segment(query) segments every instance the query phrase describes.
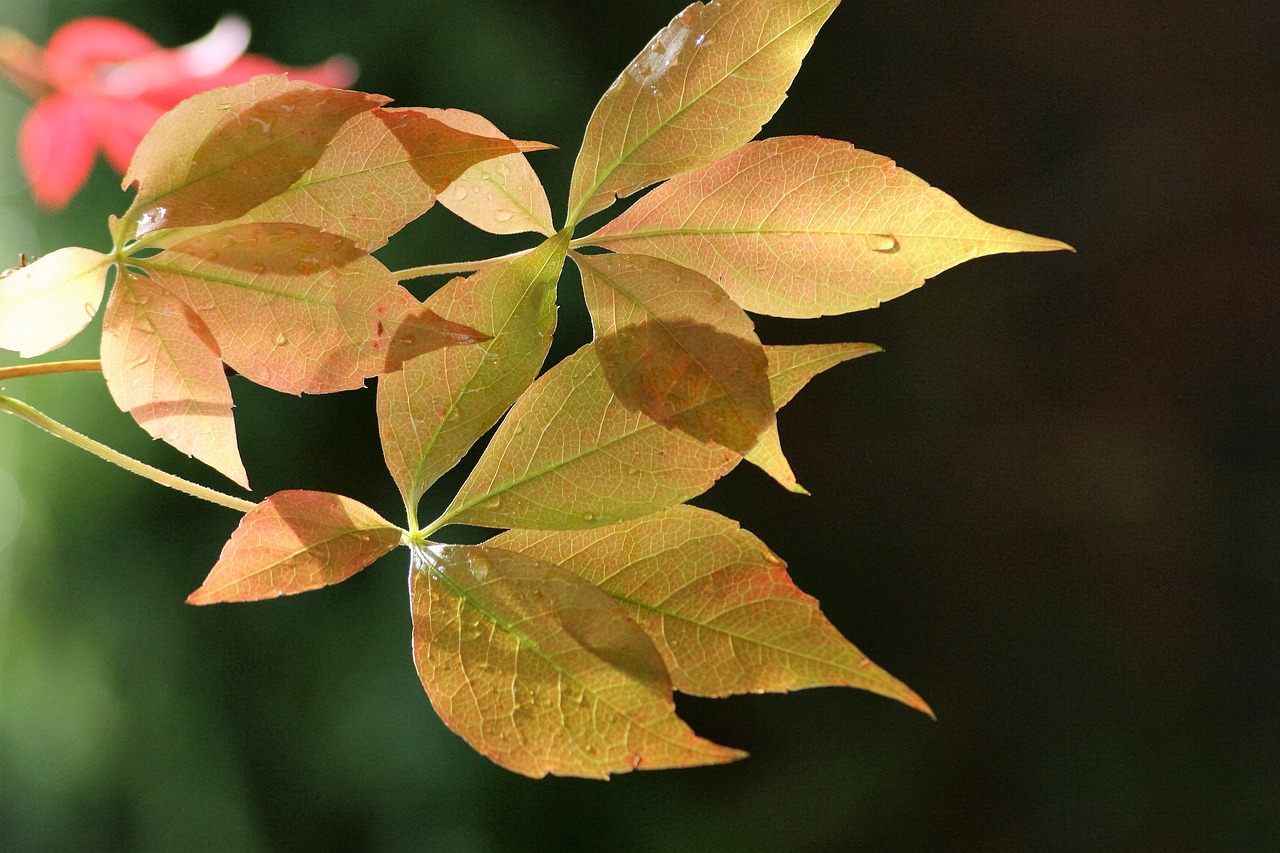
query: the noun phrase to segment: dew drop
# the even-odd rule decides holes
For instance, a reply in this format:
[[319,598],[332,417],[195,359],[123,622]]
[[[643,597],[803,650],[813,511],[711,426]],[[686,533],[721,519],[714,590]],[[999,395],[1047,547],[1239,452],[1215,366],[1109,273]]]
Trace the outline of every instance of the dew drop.
[[283,346],[287,343],[287,339],[284,333],[280,331],[277,335],[274,342],[276,346]]
[[480,554],[472,554],[469,559],[469,567],[474,577],[479,580],[484,581],[487,577],[492,565],[491,561],[486,557]]
[[316,273],[320,268],[320,263],[318,259],[313,257],[309,257],[299,261],[295,268],[298,275],[308,275]]
[[136,368],[142,367],[144,365],[149,361],[149,356],[144,354],[137,357],[130,362],[130,366]]
[[255,262],[252,266],[252,271],[256,274],[261,274],[265,273],[267,268],[265,264],[261,262]]
[[498,509],[501,505],[501,497],[493,497],[481,504],[481,507],[485,509]]
[[868,240],[871,250],[883,254],[892,254],[897,252],[902,248],[897,238],[889,234],[875,234],[869,236]]
[[596,514],[591,512],[587,512],[582,515],[582,519],[588,523],[593,523],[597,518]]
[[494,213],[494,220],[499,223],[504,223],[510,221],[514,215],[511,211],[503,209],[505,210],[499,210]]
[[205,254],[205,259],[209,261],[215,261],[220,257],[220,252],[216,250],[211,250]]
[[468,196],[468,190],[459,184],[454,191],[454,198],[459,201],[465,200]]
[[96,306],[91,303],[85,303],[84,306],[85,315],[91,319],[95,316],[96,312]]

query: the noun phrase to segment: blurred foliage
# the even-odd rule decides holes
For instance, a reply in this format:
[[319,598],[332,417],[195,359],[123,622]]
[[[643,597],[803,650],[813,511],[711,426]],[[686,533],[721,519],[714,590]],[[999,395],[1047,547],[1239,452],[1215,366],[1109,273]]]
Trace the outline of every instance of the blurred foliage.
[[[1243,0],[1209,16],[1196,4],[871,4],[847,0],[824,31],[769,134],[820,133],[891,156],[983,217],[1073,242],[1078,257],[997,257],[967,265],[876,311],[800,324],[760,319],[764,341],[870,340],[887,350],[820,378],[784,412],[780,425],[809,498],[795,497],[743,468],[699,502],[738,518],[791,564],[795,579],[856,644],[932,702],[938,722],[853,690],[681,703],[681,713],[705,736],[755,754],[733,767],[623,777],[610,783],[522,779],[489,765],[439,724],[412,670],[403,565],[390,558],[339,587],[271,603],[195,609],[181,603],[215,559],[235,516],[128,477],[11,419],[0,419],[0,849],[432,850],[1273,849],[1280,846],[1275,727],[1280,708],[1280,361],[1277,269],[1280,4]],[[254,24],[253,50],[299,65],[342,51],[361,62],[360,86],[410,104],[478,110],[512,135],[561,145],[534,161],[555,199],[564,199],[575,146],[595,100],[626,62],[682,4],[636,0],[583,4],[537,0],[369,0],[356,4],[244,0],[235,8]],[[246,463],[259,495],[286,487],[337,490],[394,513],[395,490],[381,465],[369,392],[297,400],[241,384],[234,389]],[[105,243],[104,217],[126,205],[105,167],[63,215],[37,214],[16,171],[12,140],[26,103],[0,87],[0,258]],[[203,34],[224,9],[156,0],[6,0],[0,20],[42,42],[59,23],[88,13],[119,16],[172,46]],[[99,378],[26,379],[8,389],[68,423],[159,465],[215,482],[114,412]],[[433,211],[385,251],[389,266],[468,258],[515,248]],[[578,300],[567,298],[560,355],[588,334]],[[92,331],[66,357],[93,355]]]

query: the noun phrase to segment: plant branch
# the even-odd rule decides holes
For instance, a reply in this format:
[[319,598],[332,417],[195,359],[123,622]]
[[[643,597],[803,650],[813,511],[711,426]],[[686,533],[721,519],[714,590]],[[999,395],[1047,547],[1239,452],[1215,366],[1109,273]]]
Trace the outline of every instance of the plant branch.
[[393,273],[399,281],[403,281],[426,276],[474,272],[504,262],[517,259],[531,253],[535,249],[526,249],[514,253],[482,260],[421,266],[399,271]]
[[136,460],[90,438],[50,418],[27,404],[12,398],[0,396],[0,410],[6,410],[51,434],[137,475],[203,500],[244,513],[254,508],[255,504],[194,483]]
[[82,372],[101,372],[101,361],[94,359],[24,364],[8,367],[0,368],[0,383],[9,380],[31,376],[52,374]]

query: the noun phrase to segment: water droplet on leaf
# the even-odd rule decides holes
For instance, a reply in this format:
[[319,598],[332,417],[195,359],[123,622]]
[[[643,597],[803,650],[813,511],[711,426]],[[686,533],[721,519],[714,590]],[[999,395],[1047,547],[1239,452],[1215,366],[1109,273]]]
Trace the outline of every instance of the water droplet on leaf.
[[284,333],[280,332],[276,336],[274,341],[276,346],[283,346],[287,343],[287,339]]
[[869,237],[870,248],[877,253],[890,254],[896,253],[900,250],[901,246],[897,238],[889,234],[876,234]]

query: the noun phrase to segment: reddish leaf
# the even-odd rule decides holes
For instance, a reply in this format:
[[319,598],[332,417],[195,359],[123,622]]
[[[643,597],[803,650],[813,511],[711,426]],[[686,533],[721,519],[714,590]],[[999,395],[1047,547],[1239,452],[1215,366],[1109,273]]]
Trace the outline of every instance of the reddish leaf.
[[867,309],[921,285],[925,279],[967,260],[992,253],[1067,249],[1066,244],[985,223],[963,209],[955,200],[880,156],[856,149],[849,143],[812,137],[785,137],[752,143],[698,171],[675,178],[646,196],[588,240],[610,248],[657,256],[702,272],[720,284],[746,310],[787,317],[808,317]]
[[749,0],[717,2],[691,4],[652,40],[613,83],[592,114],[573,173],[568,220],[571,224],[644,187],[705,164],[738,148],[756,135],[780,105],[819,29],[834,10],[840,0]]
[[402,531],[356,500],[333,494],[307,491],[283,491],[270,496],[247,513],[223,549],[220,558],[201,587],[190,595],[186,602],[199,605],[225,602],[258,600],[313,590],[345,580],[400,544]]
[[71,247],[60,249],[25,266],[0,273],[0,348],[18,351],[23,358],[41,355],[65,344],[85,327],[95,315],[101,302],[112,257],[88,249]]
[[557,566],[503,549],[440,545],[416,550],[411,582],[415,661],[422,683],[443,721],[482,754],[504,767],[535,778],[553,774],[601,778],[639,768],[652,769],[720,764],[745,755],[697,737],[675,714],[669,677],[653,644],[606,594]]
[[[472,225],[492,233],[509,234],[533,231],[549,236],[554,232],[550,207],[543,185],[523,154],[514,153],[476,164],[463,173],[448,192],[441,193],[440,202]],[[456,129],[477,135],[505,139],[505,135],[487,119],[477,114],[457,109],[429,109],[422,112]]]
[[108,388],[119,409],[129,413],[149,434],[206,463],[247,489],[248,481],[237,447],[230,389],[214,341],[205,325],[187,306],[146,278],[126,272],[116,283],[105,312],[102,342],[102,371]]
[[385,458],[412,518],[422,493],[443,473],[453,467],[536,377],[548,351],[556,320],[556,287],[569,239],[566,232],[526,256],[484,270],[467,279],[454,280],[431,296],[425,304],[445,318],[472,322],[493,336],[481,346],[444,348],[408,363],[403,371],[382,377],[378,384],[378,416]]
[[746,453],[774,423],[766,357],[749,318],[707,277],[654,257],[613,254],[575,257],[582,274],[584,293],[595,326],[598,356],[612,390],[626,406],[642,411],[661,424],[682,430],[696,438]]
[[137,236],[162,228],[210,224],[237,218],[284,191],[315,165],[341,126],[354,116],[387,102],[383,96],[320,87],[267,75],[233,87],[208,91],[185,101],[159,119],[138,148],[123,183],[138,186],[138,196],[126,217],[137,221]]
[[486,336],[464,326],[444,321],[413,298],[382,265],[344,238],[301,225],[276,223],[231,225],[189,239],[153,257],[135,262],[197,313],[217,340],[224,361],[253,381],[287,393],[324,393],[361,387],[365,378],[398,369],[406,359],[433,349],[485,340]]
[[929,714],[929,708],[914,692],[873,663],[842,636],[821,613],[816,600],[800,591],[787,574],[785,563],[756,538],[730,519],[690,506],[678,506],[636,520],[594,530],[554,532],[509,531],[487,543],[560,565],[601,589],[619,603],[655,643],[670,672],[674,687],[682,692],[713,697],[752,692],[779,692],[819,686],[852,686],[896,699]]
[[499,134],[480,132],[477,122],[452,123],[440,114],[456,112],[419,109],[379,109],[356,115],[339,130],[314,166],[290,187],[246,214],[245,221],[263,222],[288,221],[311,225],[346,237],[371,250],[384,244],[387,238],[431,207],[439,194],[462,176],[485,167],[482,161],[505,163],[517,158],[528,169],[519,151],[537,143],[512,142]]

